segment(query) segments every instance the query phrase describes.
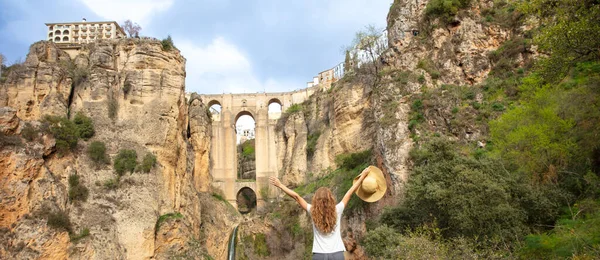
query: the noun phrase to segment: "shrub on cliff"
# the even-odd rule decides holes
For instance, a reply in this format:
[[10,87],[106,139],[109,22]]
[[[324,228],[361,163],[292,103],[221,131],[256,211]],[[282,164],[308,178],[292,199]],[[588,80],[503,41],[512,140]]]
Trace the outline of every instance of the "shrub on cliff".
[[52,116],[45,116],[44,120],[49,126],[49,130],[52,134],[56,140],[56,148],[59,154],[63,155],[69,151],[74,149],[77,145],[79,137],[78,130],[75,124],[71,121],[64,117]]
[[442,22],[448,23],[452,21],[459,10],[463,9],[469,6],[471,0],[432,0],[428,2],[425,10],[425,14],[427,18],[431,19],[440,18]]
[[141,169],[140,170],[146,173],[149,173],[150,171],[155,165],[157,161],[156,156],[155,156],[151,153],[147,153],[144,158],[141,165]]
[[173,41],[170,35],[169,36],[161,41],[162,46],[162,50],[165,51],[169,51],[175,48]]
[[109,162],[109,158],[107,154],[106,153],[106,147],[104,143],[99,141],[93,141],[89,146],[87,150],[88,155],[91,160],[98,164],[105,164]]
[[114,166],[116,173],[120,176],[127,172],[133,173],[137,165],[137,154],[135,150],[122,149],[124,150],[120,150],[118,154],[114,160]]
[[89,193],[89,191],[87,187],[80,183],[79,176],[75,174],[71,174],[68,179],[69,183],[69,190],[68,194],[69,198],[72,202],[75,201],[86,201],[88,197]]
[[81,139],[87,140],[92,137],[95,133],[93,122],[91,118],[86,116],[81,112],[78,112],[75,116],[73,120],[77,129],[78,134]]
[[59,210],[57,211],[48,213],[47,218],[47,225],[53,228],[58,229],[62,229],[70,233],[72,232],[72,225],[68,215],[65,211]]
[[21,136],[27,140],[29,141],[33,141],[38,135],[38,133],[39,133],[37,129],[30,124],[32,123],[25,123],[22,130],[21,131]]
[[382,223],[395,227],[400,231],[417,228],[426,223],[437,221],[445,238],[464,237],[478,239],[482,242],[499,241],[511,241],[526,234],[535,226],[543,226],[552,224],[558,213],[558,206],[552,201],[558,195],[554,189],[545,190],[533,188],[522,176],[509,173],[499,161],[487,158],[475,159],[455,152],[456,144],[441,137],[428,140],[411,152],[414,169],[406,186],[406,198],[402,205],[384,212],[381,218]]

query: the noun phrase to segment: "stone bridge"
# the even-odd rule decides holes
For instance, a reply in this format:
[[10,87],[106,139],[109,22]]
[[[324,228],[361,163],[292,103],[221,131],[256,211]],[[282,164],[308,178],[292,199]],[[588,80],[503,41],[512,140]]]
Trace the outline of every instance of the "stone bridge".
[[[212,115],[211,167],[210,171],[213,178],[212,186],[223,191],[225,198],[237,208],[236,197],[243,188],[250,188],[256,195],[258,208],[262,207],[266,198],[276,194],[272,189],[268,189],[268,177],[276,176],[279,168],[277,156],[277,143],[275,129],[277,122],[283,112],[275,112],[269,113],[268,109],[269,105],[275,102],[281,105],[283,111],[294,104],[301,103],[316,91],[320,89],[320,85],[292,92],[277,93],[231,94],[199,95],[202,101],[210,107],[216,104],[221,106],[221,113]],[[236,123],[239,117],[244,115],[250,115],[255,120],[255,146],[256,180],[237,180]]]

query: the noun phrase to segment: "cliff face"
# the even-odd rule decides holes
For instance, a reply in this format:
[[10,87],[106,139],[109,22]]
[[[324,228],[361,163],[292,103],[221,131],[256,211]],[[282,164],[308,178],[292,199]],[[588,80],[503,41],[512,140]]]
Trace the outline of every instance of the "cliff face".
[[297,186],[327,174],[329,170],[336,168],[335,158],[338,154],[361,151],[373,148],[374,126],[368,121],[373,119],[371,114],[370,89],[361,84],[342,83],[328,92],[323,91],[314,93],[309,100],[303,103],[300,111],[284,114],[284,118],[280,119],[277,129],[279,170],[283,182],[288,185]]
[[[365,257],[359,243],[366,230],[365,221],[377,217],[385,205],[391,205],[402,199],[403,187],[409,177],[410,162],[409,153],[419,133],[410,130],[412,96],[428,89],[444,94],[443,86],[449,84],[470,87],[484,81],[495,64],[489,54],[496,50],[508,39],[519,33],[518,29],[503,27],[487,20],[482,10],[493,9],[494,1],[471,1],[470,5],[459,12],[452,21],[446,23],[437,18],[425,17],[425,9],[429,1],[423,0],[412,1],[398,0],[393,3],[387,19],[389,48],[380,59],[381,64],[377,73],[362,68],[348,74],[328,91],[317,93],[304,103],[301,111],[284,116],[280,122],[279,141],[280,174],[284,182],[294,186],[312,182],[336,168],[335,159],[336,155],[372,149],[376,166],[381,168],[388,179],[388,194],[379,202],[347,216],[343,222],[344,238],[347,250],[360,259]],[[438,111],[431,109],[424,112],[433,120],[424,124],[446,130],[449,111]],[[451,133],[462,139],[477,141],[478,131],[477,126],[467,125],[451,129]],[[524,56],[516,60],[528,59]]]
[[[33,45],[25,63],[10,74],[0,94],[0,100],[5,106],[2,111],[4,136],[6,140],[20,139],[22,144],[6,144],[2,149],[0,177],[2,181],[1,191],[0,224],[7,242],[0,247],[0,258],[42,258],[49,255],[56,259],[72,258],[99,259],[143,259],[165,256],[183,250],[191,238],[200,236],[201,216],[201,205],[198,191],[207,191],[210,178],[208,174],[208,148],[210,144],[210,121],[201,102],[194,98],[188,107],[184,96],[185,60],[177,50],[163,51],[160,42],[140,40],[103,41],[85,46],[74,60],[51,43],[40,42]],[[28,141],[19,136],[26,122],[38,127],[45,115],[72,116],[76,113],[81,113],[93,119],[96,134],[88,141],[81,140],[73,151],[61,156],[54,151],[54,137],[42,130],[33,141]],[[149,174],[139,173],[127,174],[122,177],[116,189],[106,185],[116,178],[112,165],[95,165],[85,153],[92,141],[103,141],[112,163],[120,149],[135,149],[139,161],[148,153],[154,154],[158,161]],[[74,226],[72,234],[88,227],[90,235],[76,243],[70,241],[66,231],[47,227],[46,220],[48,213],[64,211]],[[89,189],[89,195],[86,202],[73,202],[68,199],[68,176],[78,174],[81,183]],[[178,212],[182,217],[163,217],[159,224],[159,217]]]

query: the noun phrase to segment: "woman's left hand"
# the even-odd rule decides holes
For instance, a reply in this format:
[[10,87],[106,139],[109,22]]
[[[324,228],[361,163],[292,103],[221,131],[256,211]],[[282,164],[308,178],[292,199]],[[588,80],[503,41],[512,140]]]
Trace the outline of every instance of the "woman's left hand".
[[273,185],[277,187],[280,187],[281,186],[281,182],[280,181],[277,177],[269,177],[269,182]]

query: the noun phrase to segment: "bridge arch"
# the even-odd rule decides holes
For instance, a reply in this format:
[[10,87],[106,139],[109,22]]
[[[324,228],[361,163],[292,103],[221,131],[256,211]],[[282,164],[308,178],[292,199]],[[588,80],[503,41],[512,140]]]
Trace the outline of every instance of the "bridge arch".
[[[215,104],[221,105],[222,110],[216,121],[214,114],[211,125],[210,174],[212,178],[211,186],[224,192],[225,197],[232,205],[236,205],[237,196],[241,188],[250,187],[256,195],[258,208],[264,206],[265,201],[276,196],[277,191],[269,187],[269,177],[278,176],[281,166],[279,166],[276,128],[278,119],[281,112],[271,113],[268,108],[270,104],[278,103],[283,111],[294,104],[300,104],[316,91],[320,91],[320,86],[291,92],[269,93],[225,94],[199,95],[203,103],[209,107]],[[238,167],[236,133],[236,121],[243,115],[247,115],[254,119],[255,125],[255,178],[249,179],[238,179]],[[247,176],[249,171],[242,170]]]
[[243,116],[246,115],[250,116],[256,123],[256,118],[253,114],[252,111],[244,110],[237,112],[235,119],[234,118],[234,123],[237,123],[238,119]]
[[246,186],[245,186],[241,188],[236,192],[236,204],[239,212],[244,214],[250,212],[257,207],[257,203],[258,199],[256,191],[250,187]]

